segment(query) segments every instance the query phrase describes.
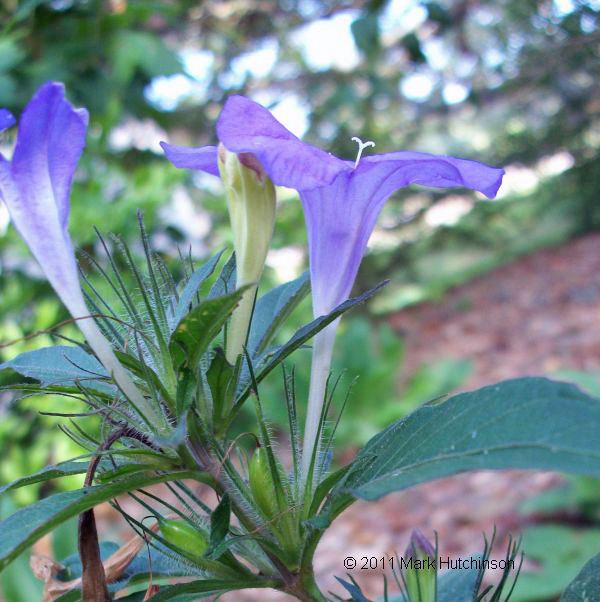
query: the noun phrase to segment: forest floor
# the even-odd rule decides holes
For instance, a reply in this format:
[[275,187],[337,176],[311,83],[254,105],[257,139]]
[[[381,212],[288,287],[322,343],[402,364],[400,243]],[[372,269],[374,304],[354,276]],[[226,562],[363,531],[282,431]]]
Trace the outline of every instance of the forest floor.
[[[591,234],[554,248],[542,250],[475,279],[448,292],[442,300],[411,307],[391,317],[391,324],[406,340],[406,358],[400,378],[407,378],[419,365],[444,358],[469,359],[475,364],[471,377],[461,388],[468,390],[508,378],[526,375],[547,375],[562,370],[600,371],[600,234]],[[357,502],[333,523],[318,548],[315,561],[317,579],[323,590],[345,595],[333,576],[343,577],[348,572],[343,565],[344,557],[353,556],[360,565],[349,573],[360,583],[367,595],[376,598],[382,595],[381,570],[360,570],[361,557],[385,557],[396,552],[401,555],[406,548],[411,530],[416,526],[429,537],[438,532],[441,554],[460,558],[482,551],[484,534],[491,535],[495,524],[498,534],[497,554],[501,557],[509,532],[515,535],[532,520],[518,511],[520,504],[533,495],[563,483],[557,474],[516,471],[482,471],[456,476],[415,487],[406,492],[390,495],[375,503]],[[233,592],[220,599],[231,601],[288,600],[282,593],[258,591]],[[102,530],[114,530],[115,516],[108,508],[98,513]]]

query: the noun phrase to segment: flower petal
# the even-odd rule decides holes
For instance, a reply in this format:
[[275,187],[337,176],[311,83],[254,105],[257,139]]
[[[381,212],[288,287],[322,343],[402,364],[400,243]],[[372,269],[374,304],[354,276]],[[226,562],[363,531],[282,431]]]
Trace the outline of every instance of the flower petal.
[[0,109],[0,132],[1,132],[13,126],[16,122],[15,117],[6,109]]
[[42,203],[48,203],[46,210],[56,211],[62,226],[66,228],[69,211],[69,198],[72,180],[78,162],[84,147],[89,113],[84,109],[76,109],[66,100],[63,85],[55,82],[49,82],[41,87],[26,107],[20,119],[17,141],[12,161],[12,172],[23,201],[38,206]]
[[478,190],[490,197],[495,195],[502,181],[503,170],[469,160],[411,152],[396,152],[380,155],[373,155],[362,159],[356,169],[339,175],[331,185],[300,192],[308,231],[313,307],[315,316],[324,315],[348,298],[369,239],[380,211],[387,198],[397,189],[414,183],[441,188],[461,186]]
[[301,191],[329,184],[335,179],[338,174],[351,169],[351,164],[340,159],[322,150],[301,141],[288,130],[265,108],[250,99],[238,95],[229,97],[217,121],[217,132],[219,139],[229,151],[240,153],[246,152],[255,154],[274,183]]
[[501,184],[504,170],[470,160],[409,151],[400,151],[369,156],[362,159],[357,169],[359,173],[364,174],[362,184],[368,179],[370,189],[377,190],[377,195],[387,197],[397,189],[412,184],[418,184],[439,188],[464,187],[479,191],[491,199],[495,196]]
[[208,146],[197,148],[185,147],[172,145],[165,142],[159,142],[164,151],[169,161],[176,167],[181,168],[185,168],[203,171],[219,177],[217,150],[217,146]]

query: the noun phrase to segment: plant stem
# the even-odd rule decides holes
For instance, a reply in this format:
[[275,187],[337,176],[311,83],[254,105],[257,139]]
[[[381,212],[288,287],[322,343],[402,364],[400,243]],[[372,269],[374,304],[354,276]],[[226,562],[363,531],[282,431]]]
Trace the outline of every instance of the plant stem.
[[327,600],[320,590],[315,580],[312,568],[311,566],[309,571],[301,571],[298,575],[294,575],[293,581],[286,583],[286,587],[281,590],[290,595],[303,602],[325,602]]
[[[212,486],[218,494],[229,493],[233,512],[245,529],[249,532],[258,532],[261,528],[239,503],[240,496],[243,500],[246,492],[242,491],[233,475],[229,473],[230,464],[227,458],[223,461],[215,458],[211,452],[192,435],[190,439],[188,449],[200,467],[214,478]],[[271,562],[278,574],[278,582],[273,582],[272,587],[288,594],[304,602],[326,602],[326,598],[320,590],[315,580],[312,562],[312,558],[321,534],[310,539],[310,550],[303,550],[303,555],[304,562],[298,571],[291,571],[282,560],[269,549],[264,547],[260,541],[257,542]],[[229,478],[223,479],[223,472],[228,474]]]

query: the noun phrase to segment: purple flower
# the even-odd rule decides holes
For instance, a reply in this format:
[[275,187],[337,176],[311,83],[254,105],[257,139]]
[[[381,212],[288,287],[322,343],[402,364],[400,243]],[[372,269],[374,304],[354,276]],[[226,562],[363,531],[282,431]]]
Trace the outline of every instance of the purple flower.
[[405,558],[421,559],[425,558],[436,559],[436,553],[434,548],[422,532],[417,527],[412,531],[410,540],[405,553]]
[[[17,141],[11,162],[0,155],[0,197],[6,203],[13,223],[39,263],[48,280],[77,323],[96,355],[138,410],[147,409],[145,400],[114,354],[109,343],[91,317],[80,286],[76,261],[71,240],[67,230],[69,214],[69,200],[73,175],[84,147],[89,113],[84,109],[75,109],[65,98],[63,84],[49,82],[42,86],[27,105],[20,119]],[[7,110],[0,110],[0,132],[16,122]]]
[[405,587],[405,598],[411,602],[436,602],[436,590],[437,556],[436,551],[420,530],[414,529],[407,549],[403,559],[405,563],[402,568],[403,580]]
[[[503,170],[469,160],[416,152],[403,151],[367,156],[354,162],[340,159],[322,150],[301,141],[276,120],[266,108],[242,96],[232,96],[227,101],[217,122],[217,133],[220,141],[230,152],[255,154],[274,184],[297,189],[304,209],[308,236],[313,308],[315,316],[328,314],[349,296],[368,241],[384,203],[395,190],[414,183],[438,188],[465,187],[479,191],[490,198],[494,197],[501,183]],[[305,449],[312,453],[329,370],[337,323],[333,323],[315,338],[307,423],[305,434]],[[215,173],[217,161],[215,147],[189,149],[163,144],[166,155],[175,165]],[[305,471],[310,460],[305,452]]]
[[[423,153],[402,151],[364,157],[358,163],[342,160],[322,150],[301,141],[276,120],[266,108],[242,96],[232,96],[227,101],[217,122],[218,138],[230,152],[255,154],[275,184],[298,190],[304,208],[308,232],[314,316],[325,315],[348,298],[369,238],[383,204],[395,190],[413,184],[442,188],[461,186],[477,190],[490,198],[494,197],[501,183],[503,170],[469,160]],[[186,148],[162,143],[166,155],[174,165],[218,174],[216,147]]]

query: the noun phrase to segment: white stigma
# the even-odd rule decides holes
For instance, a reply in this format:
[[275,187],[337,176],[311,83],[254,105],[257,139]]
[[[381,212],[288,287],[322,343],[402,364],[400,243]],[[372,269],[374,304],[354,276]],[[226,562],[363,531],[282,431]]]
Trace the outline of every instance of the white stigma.
[[373,141],[369,141],[363,142],[360,138],[356,137],[352,137],[352,141],[356,141],[359,146],[358,153],[355,162],[354,169],[358,166],[360,160],[364,149],[370,147],[375,147],[375,143]]

